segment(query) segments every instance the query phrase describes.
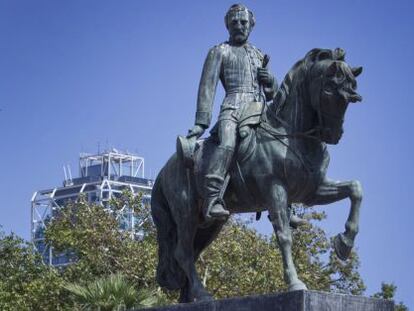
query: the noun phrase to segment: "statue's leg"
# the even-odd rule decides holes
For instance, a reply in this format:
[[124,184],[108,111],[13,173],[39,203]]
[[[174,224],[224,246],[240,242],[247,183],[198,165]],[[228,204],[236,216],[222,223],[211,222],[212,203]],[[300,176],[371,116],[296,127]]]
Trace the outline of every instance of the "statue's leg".
[[218,134],[219,144],[212,149],[210,154],[205,158],[206,164],[206,174],[204,178],[204,185],[202,193],[205,204],[204,210],[207,217],[211,217],[217,219],[225,219],[231,214],[225,209],[224,202],[220,196],[224,186],[225,176],[232,162],[236,140],[237,123],[231,119],[221,119],[218,124]]
[[334,245],[336,253],[341,260],[346,260],[349,256],[353,246],[355,238],[358,232],[360,207],[362,199],[362,188],[359,181],[346,181],[342,182],[338,181],[325,180],[319,187],[314,198],[307,204],[312,205],[321,205],[328,204],[347,198],[349,198],[351,202],[351,206],[348,218],[345,225],[345,232],[337,235],[334,241]]
[[177,225],[177,246],[175,252],[175,258],[187,277],[187,282],[184,288],[182,288],[180,302],[187,302],[207,300],[212,299],[210,294],[204,288],[198,276],[195,265],[194,240],[197,228],[197,213],[191,213],[191,215],[182,215],[181,221]]
[[287,283],[289,291],[300,290],[307,290],[306,285],[298,278],[297,273],[292,256],[292,239],[291,230],[289,222],[289,215],[286,191],[283,186],[277,185],[273,185],[268,188],[272,191],[268,195],[269,199],[268,204],[269,216],[275,231],[279,247],[282,254],[285,282]]

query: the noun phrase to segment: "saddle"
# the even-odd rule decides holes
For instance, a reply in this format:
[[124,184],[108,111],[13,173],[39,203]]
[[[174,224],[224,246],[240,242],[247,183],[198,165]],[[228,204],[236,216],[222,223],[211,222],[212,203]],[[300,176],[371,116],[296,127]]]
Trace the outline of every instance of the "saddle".
[[[242,162],[249,158],[249,157],[254,151],[256,144],[253,133],[253,128],[260,124],[262,115],[264,108],[264,103],[260,102],[253,102],[244,106],[240,111],[240,117],[238,127],[238,131],[240,139],[238,143],[238,148],[235,155],[238,161]],[[202,146],[215,139],[214,137],[216,133],[216,126],[209,132],[213,135],[206,139],[197,141],[194,137],[189,139],[184,136],[177,136],[176,149],[178,157],[187,168],[193,168],[195,161],[196,153]]]

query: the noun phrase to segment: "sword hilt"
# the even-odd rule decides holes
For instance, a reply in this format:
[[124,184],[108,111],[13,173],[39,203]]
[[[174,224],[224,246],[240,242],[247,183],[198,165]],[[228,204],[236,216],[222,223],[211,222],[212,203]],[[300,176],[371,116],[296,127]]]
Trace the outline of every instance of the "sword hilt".
[[270,60],[270,56],[267,54],[265,54],[262,62],[262,68],[266,68]]

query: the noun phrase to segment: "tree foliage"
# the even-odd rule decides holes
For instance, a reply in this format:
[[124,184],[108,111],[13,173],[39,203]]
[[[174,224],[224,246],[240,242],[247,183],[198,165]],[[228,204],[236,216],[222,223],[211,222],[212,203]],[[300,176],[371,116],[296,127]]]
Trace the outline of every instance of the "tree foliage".
[[[156,286],[154,277],[155,273],[157,253],[157,247],[150,215],[149,207],[141,204],[141,197],[125,193],[122,197],[111,202],[112,210],[106,209],[99,205],[87,203],[84,199],[69,204],[63,207],[46,229],[45,233],[47,242],[52,245],[56,252],[68,252],[76,256],[76,262],[65,268],[62,273],[65,280],[80,282],[92,281],[100,277],[118,273],[123,274],[139,288],[152,288]],[[119,223],[116,218],[117,210],[124,208],[126,203],[130,208],[135,207],[135,216],[140,224],[132,234],[141,238],[133,239],[130,232],[119,231]]]
[[64,298],[62,288],[63,281],[55,269],[44,265],[39,255],[33,249],[31,245],[14,234],[6,235],[0,231],[0,309],[5,311],[10,310],[61,310],[60,305]]
[[[393,284],[383,283],[381,285],[381,291],[374,294],[372,297],[377,298],[379,298],[389,300],[394,300],[397,288],[398,287]],[[401,302],[400,303],[395,305],[395,311],[408,311],[408,307],[406,306]]]
[[[7,310],[31,310],[75,310],[76,306],[86,303],[81,294],[89,291],[89,298],[98,297],[92,295],[92,289],[107,289],[106,294],[100,297],[102,301],[111,302],[106,298],[110,292],[132,296],[132,290],[156,289],[155,274],[158,257],[157,250],[156,233],[150,214],[150,206],[142,204],[141,197],[125,192],[122,196],[110,202],[112,209],[106,209],[99,205],[88,203],[82,198],[77,202],[69,203],[57,212],[45,230],[46,242],[53,246],[54,252],[64,252],[75,258],[75,262],[59,270],[43,265],[39,256],[34,253],[30,245],[14,235],[0,236],[0,310]],[[201,278],[209,291],[217,298],[276,292],[285,290],[281,257],[274,235],[269,237],[261,235],[252,227],[250,222],[234,217],[223,229],[219,236],[200,257],[197,266]],[[297,207],[298,215],[309,219],[309,224],[293,231],[293,255],[299,276],[307,285],[309,289],[359,295],[364,292],[365,287],[358,271],[359,261],[357,254],[353,252],[349,261],[343,262],[337,258],[325,233],[318,225],[320,221],[326,218],[325,214],[316,212],[311,208]],[[126,208],[132,209],[137,225],[133,231],[125,232],[119,229],[120,221],[119,214]],[[118,287],[102,285],[113,282],[114,275],[123,275],[121,282],[125,287],[121,292],[114,290]],[[388,299],[394,295],[396,289],[383,284],[382,292],[376,296]],[[157,289],[156,296],[170,302],[176,301],[177,293],[165,293]],[[401,303],[399,311],[407,310]]]
[[[104,275],[119,273],[125,275],[139,287],[155,287],[155,270],[157,262],[157,249],[154,226],[151,220],[149,207],[141,205],[140,197],[135,197],[126,192],[123,196],[111,202],[114,212],[110,213],[97,205],[90,204],[84,201],[68,204],[51,223],[46,230],[47,241],[58,251],[71,250],[77,258],[77,262],[66,268],[64,272],[64,278],[73,281],[91,281]],[[223,229],[219,236],[201,256],[198,265],[199,272],[208,290],[218,297],[226,297],[275,292],[285,290],[281,257],[274,235],[270,237],[262,236],[247,223],[239,219],[230,221]],[[311,209],[303,207],[299,209],[300,216],[311,219],[309,224],[293,232],[293,253],[299,275],[310,289],[330,291],[353,294],[360,294],[366,289],[358,272],[359,261],[357,255],[353,253],[350,260],[345,263],[337,259],[330,247],[330,242],[322,229],[317,226],[317,222],[325,218],[324,213],[316,213]],[[139,235],[141,239],[130,239],[129,235],[117,229],[119,225],[116,219],[116,212],[126,206],[135,206],[137,223],[135,236]]]

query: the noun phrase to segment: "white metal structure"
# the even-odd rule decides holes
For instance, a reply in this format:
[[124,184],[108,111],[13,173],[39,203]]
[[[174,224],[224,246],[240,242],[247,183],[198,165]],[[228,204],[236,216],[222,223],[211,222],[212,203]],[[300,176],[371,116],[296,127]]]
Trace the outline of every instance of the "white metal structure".
[[[135,155],[120,152],[113,149],[96,155],[81,154],[79,160],[79,177],[72,179],[70,168],[64,168],[65,178],[63,186],[34,192],[31,201],[31,236],[33,244],[42,255],[45,263],[56,266],[65,265],[71,262],[71,258],[66,254],[55,254],[52,247],[45,243],[44,231],[49,222],[62,206],[69,201],[75,201],[82,193],[92,203],[96,203],[107,209],[111,209],[108,203],[110,199],[119,195],[125,190],[129,190],[134,194],[143,193],[143,204],[149,204],[153,180],[144,178],[144,159]],[[122,231],[130,232],[132,238],[136,238],[135,233],[136,222],[133,210],[125,205],[121,210],[116,213]]]

